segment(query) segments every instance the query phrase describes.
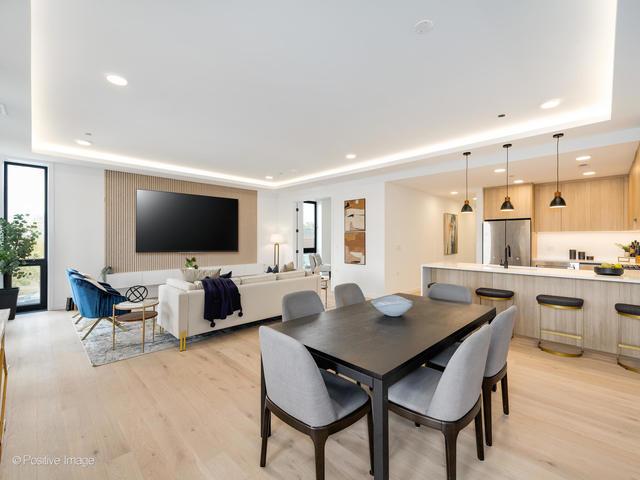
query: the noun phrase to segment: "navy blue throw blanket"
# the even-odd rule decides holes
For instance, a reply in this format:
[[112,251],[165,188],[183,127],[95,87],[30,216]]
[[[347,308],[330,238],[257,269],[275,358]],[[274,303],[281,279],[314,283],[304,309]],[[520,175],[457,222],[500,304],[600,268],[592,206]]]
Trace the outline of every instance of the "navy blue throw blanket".
[[205,293],[204,310],[204,318],[210,321],[211,327],[215,327],[215,319],[225,319],[228,315],[232,315],[236,311],[240,311],[239,316],[243,315],[242,310],[240,294],[236,285],[231,279],[219,277],[213,278],[206,277],[202,281],[203,288]]

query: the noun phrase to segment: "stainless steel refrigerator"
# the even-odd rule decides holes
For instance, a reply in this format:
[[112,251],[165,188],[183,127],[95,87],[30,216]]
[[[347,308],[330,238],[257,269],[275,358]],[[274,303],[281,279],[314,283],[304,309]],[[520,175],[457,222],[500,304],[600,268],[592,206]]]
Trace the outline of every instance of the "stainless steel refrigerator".
[[494,220],[484,221],[483,226],[483,264],[487,264],[504,265],[505,255],[508,259],[508,264],[516,266],[530,266],[531,262],[531,219],[519,219],[517,220]]

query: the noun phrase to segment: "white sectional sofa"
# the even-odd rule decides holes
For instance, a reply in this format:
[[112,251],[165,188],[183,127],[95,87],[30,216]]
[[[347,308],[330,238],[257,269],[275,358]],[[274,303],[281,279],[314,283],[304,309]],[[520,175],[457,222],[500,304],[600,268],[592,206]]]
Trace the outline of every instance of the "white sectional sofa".
[[243,311],[241,318],[237,312],[223,320],[215,320],[215,327],[210,327],[210,322],[204,319],[204,291],[195,284],[176,278],[171,278],[158,287],[159,299],[159,325],[180,340],[180,351],[186,350],[186,339],[195,335],[270,318],[280,316],[282,312],[281,304],[283,296],[289,293],[305,290],[312,290],[320,293],[320,275],[310,275],[302,271],[294,271],[275,274],[263,274],[232,278],[237,283],[240,294]]

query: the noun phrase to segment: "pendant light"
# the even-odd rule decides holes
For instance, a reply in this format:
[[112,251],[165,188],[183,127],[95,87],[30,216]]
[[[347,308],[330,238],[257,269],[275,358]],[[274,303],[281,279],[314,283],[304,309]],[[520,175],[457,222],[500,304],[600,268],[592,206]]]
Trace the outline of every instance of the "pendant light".
[[509,193],[509,157],[508,150],[513,144],[504,144],[503,146],[506,150],[506,194],[505,199],[501,206],[500,211],[513,211],[514,207],[510,200]]
[[560,138],[562,138],[564,134],[562,133],[558,133],[553,135],[556,140],[556,191],[553,199],[550,203],[550,208],[563,208],[567,206],[565,201],[561,195],[559,184],[559,144]]
[[461,213],[472,213],[473,211],[469,201],[468,188],[468,172],[469,162],[468,158],[471,152],[464,152],[463,154],[466,160],[465,181],[465,199],[464,204],[461,210]]

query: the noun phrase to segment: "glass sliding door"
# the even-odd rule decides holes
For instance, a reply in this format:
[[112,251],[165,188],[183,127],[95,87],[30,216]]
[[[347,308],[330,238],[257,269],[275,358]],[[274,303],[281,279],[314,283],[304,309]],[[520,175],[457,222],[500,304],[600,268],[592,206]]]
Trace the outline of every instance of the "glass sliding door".
[[12,287],[19,287],[19,292],[17,308],[17,312],[47,309],[47,167],[11,162],[4,162],[4,217],[11,220],[16,214],[23,214],[28,221],[37,223],[39,236],[34,252],[21,269],[27,276],[12,279]]

